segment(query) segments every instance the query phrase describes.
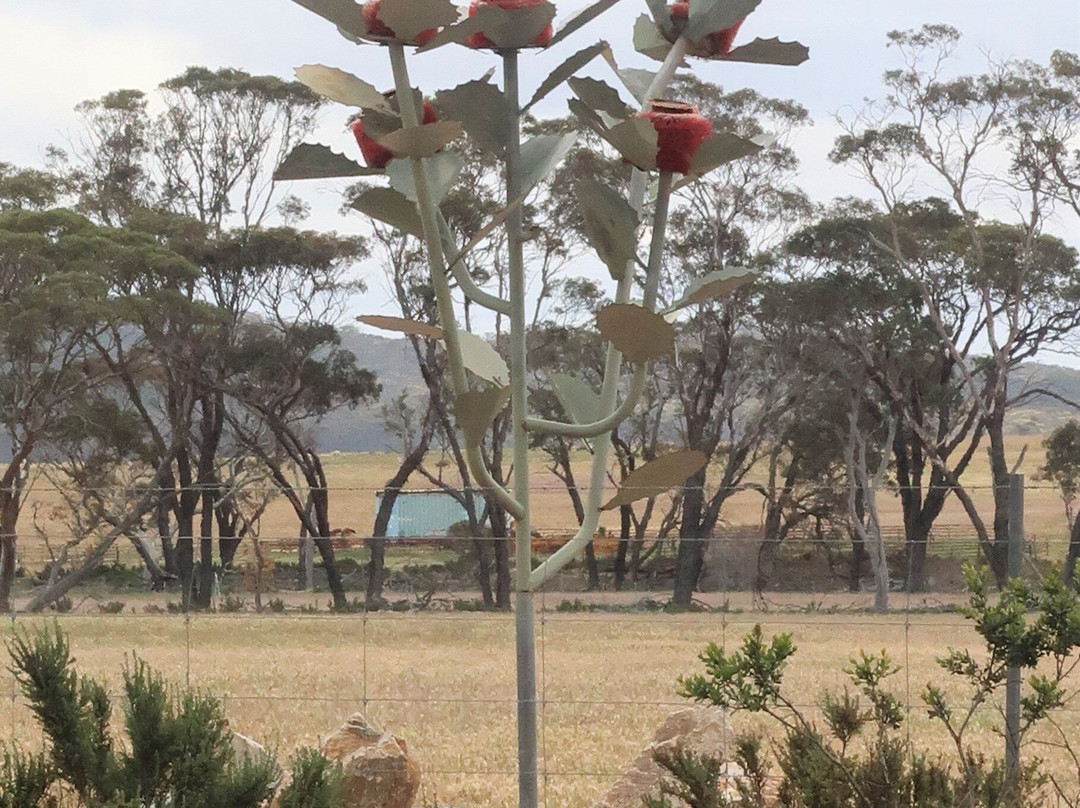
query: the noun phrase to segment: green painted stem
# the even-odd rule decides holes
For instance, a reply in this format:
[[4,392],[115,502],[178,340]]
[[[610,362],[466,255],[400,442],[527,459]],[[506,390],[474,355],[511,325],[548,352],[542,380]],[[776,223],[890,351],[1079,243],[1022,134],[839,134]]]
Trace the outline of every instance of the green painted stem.
[[[511,401],[514,468],[513,490],[515,499],[522,505],[522,513],[515,525],[516,549],[516,602],[515,606],[517,682],[518,779],[520,808],[536,808],[538,801],[538,729],[536,695],[536,662],[533,596],[530,581],[532,567],[528,436],[525,430],[528,393],[526,287],[523,252],[523,216],[521,206],[515,206],[506,220],[509,276]],[[517,50],[507,50],[502,53],[506,104],[509,130],[505,167],[506,201],[508,206],[521,195],[520,138],[520,109]]]
[[[487,292],[479,287],[473,280],[463,262],[459,261],[452,264],[450,271],[464,294],[471,300],[479,305],[501,314],[509,316],[510,312],[510,305],[509,301]],[[438,221],[446,261],[451,261],[458,253],[457,246],[454,241],[452,233],[443,215],[439,212]]]
[[[446,274],[446,266],[438,221],[439,213],[429,191],[426,170],[421,158],[412,158],[411,162],[419,212],[424,233],[425,246],[438,306],[440,324],[444,333],[444,341],[450,369],[453,393],[457,396],[468,390],[468,380],[462,358],[458,330],[449,283]],[[475,481],[484,489],[490,491],[505,509],[517,518],[522,512],[522,506],[491,476],[478,447],[466,447],[466,461]],[[412,95],[403,44],[395,42],[388,45],[394,74],[396,94],[399,99],[411,99]],[[400,103],[400,112],[404,127],[417,127],[420,123],[416,108],[410,103]]]
[[[594,457],[585,518],[576,535],[535,569],[530,576],[534,587],[540,586],[580,553],[581,549],[592,539],[599,520],[600,495],[602,491],[606,469],[606,453],[610,445],[610,430],[598,437],[594,444]],[[657,290],[662,262],[672,185],[672,173],[661,172],[656,202],[654,210],[649,262],[644,289],[643,306],[650,311],[655,310]],[[605,375],[605,387],[601,394],[602,400],[605,394],[611,394],[610,402],[614,404],[614,396],[607,388],[609,377]],[[604,463],[597,463],[601,446],[604,451]],[[618,385],[618,366],[611,376]],[[621,363],[621,357],[616,350],[616,363]],[[609,346],[608,360],[612,360],[612,350]],[[633,276],[629,268],[627,274]]]

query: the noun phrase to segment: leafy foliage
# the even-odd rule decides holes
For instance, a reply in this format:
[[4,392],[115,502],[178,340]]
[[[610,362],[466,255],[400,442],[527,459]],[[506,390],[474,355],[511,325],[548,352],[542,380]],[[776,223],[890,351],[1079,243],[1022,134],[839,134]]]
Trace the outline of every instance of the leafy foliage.
[[[1017,579],[992,602],[984,575],[969,565],[964,571],[970,599],[963,611],[985,642],[985,654],[978,658],[971,650],[952,649],[938,660],[942,670],[967,684],[970,691],[962,707],[951,704],[943,686],[928,683],[922,696],[931,717],[942,722],[955,743],[954,758],[920,748],[916,739],[903,735],[904,708],[898,696],[889,690],[889,679],[901,670],[885,654],[860,653],[845,670],[855,689],[822,695],[823,728],[808,718],[783,692],[783,674],[795,649],[789,633],[766,640],[758,625],[731,654],[713,643],[700,656],[706,672],[679,679],[679,694],[701,702],[768,715],[784,730],[783,740],[774,747],[782,777],[777,792],[778,805],[803,808],[830,806],[952,808],[1016,808],[1041,804],[1040,788],[1049,782],[1068,803],[1072,794],[1063,783],[1043,776],[1037,759],[1022,764],[1014,782],[1009,780],[1002,760],[989,760],[966,742],[965,731],[976,711],[1005,686],[1010,666],[1029,671],[1028,686],[1021,698],[1020,743],[1036,723],[1052,723],[1052,711],[1063,706],[1069,696],[1062,685],[1078,663],[1075,652],[1080,646],[1080,598],[1054,575],[1037,592]],[[654,759],[669,775],[658,794],[645,799],[648,808],[666,808],[672,795],[696,808],[734,804],[722,781],[722,762],[678,749],[658,751]],[[735,781],[740,805],[763,806],[767,768],[761,755],[762,741],[752,736],[737,740],[735,758],[744,771]],[[1059,745],[1074,755],[1073,741],[1062,731]]]
[[[186,808],[256,808],[271,798],[280,778],[279,766],[268,753],[237,754],[220,701],[210,695],[175,689],[136,656],[124,672],[124,724],[128,744],[118,744],[110,734],[111,703],[103,685],[77,673],[68,641],[58,627],[45,627],[35,634],[18,633],[9,645],[13,671],[49,743],[47,755],[39,758],[7,753],[0,766],[0,808],[52,807],[56,785],[71,787],[82,806],[89,808],[182,805]],[[298,800],[310,800],[307,778],[292,789]],[[317,807],[333,803],[301,801],[293,804]],[[327,786],[314,783],[312,794],[322,794]]]

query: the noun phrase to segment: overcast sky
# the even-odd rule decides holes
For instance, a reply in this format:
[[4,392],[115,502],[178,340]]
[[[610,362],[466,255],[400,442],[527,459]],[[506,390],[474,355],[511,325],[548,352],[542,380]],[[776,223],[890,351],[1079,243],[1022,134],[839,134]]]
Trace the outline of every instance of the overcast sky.
[[[383,48],[353,46],[338,35],[332,26],[289,0],[0,0],[0,160],[26,166],[40,165],[47,144],[63,144],[66,133],[77,128],[74,104],[119,88],[150,89],[190,65],[226,66],[287,77],[297,65],[318,62],[348,69],[381,87],[392,83]],[[764,93],[797,100],[810,109],[816,125],[795,142],[803,167],[802,182],[816,200],[865,191],[846,171],[829,165],[825,158],[835,134],[834,114],[880,94],[880,74],[896,64],[896,53],[884,47],[886,31],[944,22],[963,31],[959,69],[979,71],[985,50],[996,56],[1046,61],[1055,48],[1080,52],[1080,0],[765,0],[742,28],[740,42],[757,36],[799,40],[810,47],[811,60],[797,69],[694,62],[697,75],[731,89],[750,85]],[[610,41],[621,63],[648,66],[649,62],[633,53],[629,38],[633,19],[645,9],[641,0],[625,0],[553,53],[530,58],[523,65],[523,92],[527,93],[565,55],[599,37]],[[493,57],[450,46],[416,58],[412,78],[428,92],[467,80],[495,63]],[[315,205],[312,226],[351,231],[359,224],[336,215],[339,185],[297,184],[293,190]],[[318,139],[350,154],[356,147],[343,128],[344,109],[329,110]],[[589,3],[584,0],[559,3],[561,20]],[[553,97],[539,113],[565,114],[564,99]]]

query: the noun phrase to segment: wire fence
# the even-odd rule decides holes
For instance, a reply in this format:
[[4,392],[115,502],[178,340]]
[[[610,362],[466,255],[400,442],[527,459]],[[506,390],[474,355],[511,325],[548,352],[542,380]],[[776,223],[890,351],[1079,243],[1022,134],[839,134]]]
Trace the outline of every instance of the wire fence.
[[[178,591],[152,592],[140,588],[137,555],[121,542],[99,574],[47,615],[12,612],[1,633],[6,638],[56,620],[69,636],[79,671],[107,682],[118,706],[122,671],[135,653],[171,680],[221,697],[232,728],[275,749],[283,761],[295,747],[318,744],[356,712],[406,741],[423,774],[422,799],[429,805],[516,805],[516,705],[514,623],[508,611],[486,610],[478,578],[482,554],[488,559],[492,598],[499,596],[493,548],[514,537],[436,535],[387,538],[384,602],[365,604],[369,537],[342,528],[333,539],[350,601],[346,611],[333,611],[318,568],[313,591],[304,591],[295,517],[278,503],[262,517],[263,574],[255,575],[256,555],[245,541],[231,571],[217,572],[212,610],[181,612]],[[691,611],[667,611],[680,539],[648,532],[637,549],[638,569],[627,569],[618,591],[614,586],[620,519],[617,510],[595,540],[600,589],[588,590],[588,566],[582,556],[535,596],[541,802],[549,808],[597,805],[638,757],[669,714],[693,706],[676,694],[678,677],[702,670],[698,656],[710,641],[729,649],[759,623],[767,635],[790,631],[797,649],[783,685],[797,706],[820,719],[820,696],[845,687],[847,661],[861,650],[887,653],[900,669],[889,685],[906,708],[905,732],[930,754],[949,754],[950,742],[941,724],[929,718],[920,694],[931,681],[961,704],[965,694],[960,682],[944,674],[936,660],[950,648],[969,648],[980,659],[978,637],[956,607],[965,601],[960,566],[981,557],[980,543],[955,510],[949,510],[927,539],[923,590],[910,592],[911,555],[895,503],[885,509],[885,536],[891,570],[888,612],[876,612],[869,562],[855,559],[850,537],[805,526],[787,533],[762,575],[764,532],[758,499],[705,538],[703,565]],[[1023,574],[1034,582],[1052,574],[1068,551],[1067,525],[1051,490],[1029,491],[1027,514],[1040,528],[1027,534]],[[65,532],[39,512],[40,531],[19,533],[25,574],[17,584],[17,606],[43,579]],[[537,556],[547,554],[574,531],[564,488],[538,491],[540,532],[532,538]],[[32,748],[45,742],[11,672],[5,673],[6,739]],[[337,524],[371,524],[376,492],[370,488],[333,489],[335,510],[346,515]],[[1002,755],[1001,704],[987,703],[974,718],[975,748],[994,758]],[[1045,733],[1023,755],[1038,755],[1057,776],[1076,779],[1076,767]],[[1072,698],[1056,712],[1061,730],[1080,738],[1080,703]],[[737,731],[768,728],[757,716],[727,715],[728,743]]]

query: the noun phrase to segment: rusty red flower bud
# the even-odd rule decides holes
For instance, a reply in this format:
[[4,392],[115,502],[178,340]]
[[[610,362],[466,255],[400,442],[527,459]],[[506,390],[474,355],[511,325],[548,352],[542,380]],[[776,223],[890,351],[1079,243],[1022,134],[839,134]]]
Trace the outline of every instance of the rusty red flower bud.
[[654,99],[649,102],[648,109],[640,115],[650,121],[658,134],[657,165],[659,170],[685,174],[689,172],[691,162],[698,149],[712,134],[712,123],[701,115],[697,107],[681,102]]
[[[736,36],[743,22],[742,19],[729,27],[709,34],[701,41],[690,43],[688,54],[705,57],[719,55],[724,56],[730,53]],[[689,2],[677,2],[668,7],[671,21],[677,32],[681,32],[687,23],[689,16]]]
[[[364,132],[362,116],[357,118],[351,123],[350,127],[356,139],[366,165],[371,168],[380,169],[385,168],[394,156],[392,152],[381,145],[373,138]],[[438,118],[434,109],[430,103],[425,101],[423,107],[422,125],[436,122]],[[397,108],[393,93],[386,94],[395,110]]]
[[[469,16],[474,18],[480,5],[493,5],[504,10],[510,11],[534,7],[540,4],[544,0],[473,0],[470,7]],[[491,48],[497,47],[482,31],[469,36],[466,42],[467,46],[474,49]],[[531,42],[532,46],[545,47],[550,43],[553,33],[553,26],[549,23]]]
[[[382,0],[371,0],[363,6],[362,12],[368,34],[374,37],[396,38],[395,32],[378,17]],[[421,31],[409,44],[420,46],[428,44],[438,33],[437,29],[432,28]]]

